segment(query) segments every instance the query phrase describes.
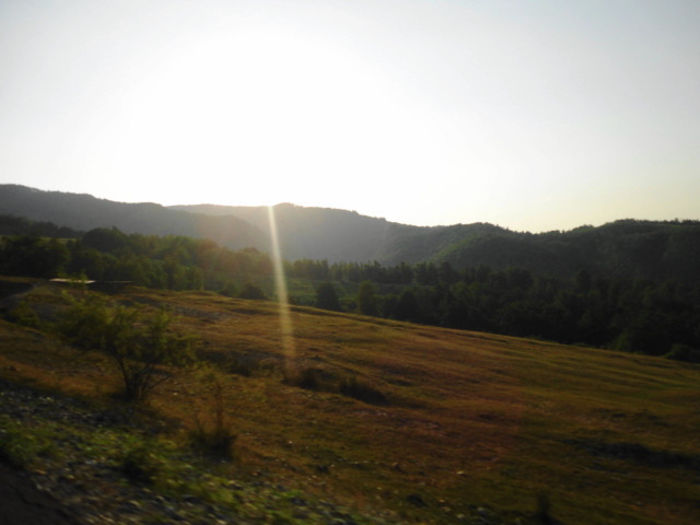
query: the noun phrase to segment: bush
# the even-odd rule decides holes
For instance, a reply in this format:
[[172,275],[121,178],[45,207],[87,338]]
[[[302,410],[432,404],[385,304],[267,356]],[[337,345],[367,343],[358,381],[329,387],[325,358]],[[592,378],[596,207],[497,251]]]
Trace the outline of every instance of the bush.
[[349,397],[371,404],[380,405],[388,403],[386,396],[379,390],[368,384],[360,381],[355,377],[343,379],[339,381],[332,373],[319,368],[308,367],[297,371],[286,372],[283,379],[285,384],[302,388],[309,390],[329,392],[338,392],[342,395]]
[[700,351],[686,345],[682,344],[674,344],[669,352],[664,356],[670,359],[686,362],[696,363],[700,363]]
[[253,368],[250,363],[245,361],[241,359],[232,358],[227,365],[226,370],[230,373],[240,375],[246,377],[251,377],[253,372]]
[[228,297],[235,297],[239,294],[238,293],[237,287],[233,283],[229,281],[223,286],[219,292],[222,295],[224,295]]
[[[302,388],[309,390],[313,390],[317,391],[324,390],[324,381],[323,377],[324,372],[317,368],[305,368],[299,371],[295,370],[286,372],[283,381],[286,384]],[[329,388],[325,388],[326,391]]]
[[224,411],[223,388],[219,380],[213,378],[214,389],[212,401],[214,416],[213,426],[209,427],[203,424],[198,417],[195,420],[196,427],[190,434],[190,445],[196,450],[206,455],[226,459],[234,459],[234,451],[233,446],[238,436],[232,432],[231,426],[226,421]]
[[139,442],[135,441],[128,444],[119,462],[119,469],[131,482],[143,484],[152,484],[162,468],[162,462],[153,451],[154,446],[145,442]]
[[136,402],[145,400],[152,390],[171,376],[159,369],[159,365],[181,365],[193,360],[190,339],[175,333],[170,328],[172,319],[164,310],[147,317],[136,309],[119,306],[113,307],[97,296],[90,296],[83,300],[73,300],[73,305],[58,325],[59,332],[70,343],[80,348],[99,351],[107,356],[114,362],[123,380],[125,396],[127,400]]
[[22,427],[7,417],[3,417],[0,421],[0,462],[4,463],[14,468],[25,468],[31,464],[37,456],[46,454],[52,451],[52,446],[51,442],[41,436]]
[[239,298],[247,299],[262,300],[267,298],[265,294],[261,288],[250,283],[246,283],[238,295]]
[[33,328],[38,328],[40,324],[40,320],[35,310],[25,301],[25,300],[21,301],[13,308],[8,313],[8,319],[12,322],[25,326]]
[[351,397],[370,404],[383,404],[387,403],[387,399],[384,394],[375,388],[365,383],[358,381],[354,376],[353,378],[344,380],[340,383],[339,388],[340,393],[346,396]]

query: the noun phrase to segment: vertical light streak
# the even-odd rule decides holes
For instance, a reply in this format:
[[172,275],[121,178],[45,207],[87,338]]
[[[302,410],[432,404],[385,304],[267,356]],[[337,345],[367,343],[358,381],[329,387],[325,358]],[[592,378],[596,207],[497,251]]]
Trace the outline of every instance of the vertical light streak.
[[268,206],[268,216],[270,232],[275,284],[278,299],[281,342],[285,358],[285,369],[289,369],[295,356],[295,348],[292,322],[289,308],[287,287],[285,278],[274,210],[273,206]]

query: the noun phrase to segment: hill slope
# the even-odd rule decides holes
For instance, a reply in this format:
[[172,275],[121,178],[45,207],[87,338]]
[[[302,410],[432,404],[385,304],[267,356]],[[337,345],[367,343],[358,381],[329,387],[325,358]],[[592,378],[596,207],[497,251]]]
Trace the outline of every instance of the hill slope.
[[[494,268],[521,267],[534,273],[569,278],[581,270],[600,276],[700,282],[700,272],[696,263],[700,258],[700,221],[666,222],[623,220],[597,227],[587,226],[564,232],[557,231],[538,234],[513,232],[490,224],[477,223],[466,225],[420,227],[400,224],[347,211],[281,204],[274,207],[283,257],[287,259],[326,259],[332,262],[379,262],[386,265],[426,262],[446,262],[457,268],[485,265]],[[205,205],[165,207],[155,204],[125,204],[99,199],[86,195],[41,191],[14,185],[0,185],[0,212],[84,230],[100,226],[115,226],[126,232],[185,235],[210,238],[230,248],[254,247],[266,251],[270,249],[268,208]]]
[[700,260],[700,221],[669,222],[626,220],[620,220],[597,227],[586,226],[565,232],[551,232],[538,234],[518,233],[503,230],[463,239],[453,244],[435,256],[436,260],[449,262],[456,267],[484,265],[496,268],[521,267],[540,274],[549,274],[561,277],[571,277],[581,270],[585,270],[592,274],[618,278],[635,278],[661,281],[666,279],[700,283],[700,269],[695,261]]
[[[452,523],[467,520],[490,523],[536,523],[537,499],[541,510],[566,524],[629,523],[697,523],[700,516],[696,495],[700,462],[699,429],[700,367],[648,357],[472,332],[462,332],[334,313],[308,308],[292,309],[293,347],[281,340],[276,303],[226,299],[215,294],[154,292],[134,289],[111,297],[120,302],[151,309],[167,303],[178,316],[177,325],[200,338],[199,358],[213,366],[223,388],[225,413],[238,433],[239,460],[223,476],[231,478],[250,476],[377,513],[386,508],[394,515],[390,522]],[[0,375],[108,401],[119,375],[99,355],[79,354],[50,340],[51,336],[4,323],[0,323]],[[153,397],[152,408],[159,414],[190,428],[197,418],[212,418],[212,384],[205,374],[182,370]],[[61,292],[41,285],[27,295],[27,305],[41,315],[60,315]]]
[[[427,227],[411,226],[365,216],[345,210],[298,206],[291,204],[278,204],[274,208],[283,257],[290,259],[326,259],[332,262],[354,261],[358,262],[377,261],[383,264],[415,263],[429,260],[458,241],[490,232],[506,231],[493,225],[481,224]],[[192,206],[175,206],[174,209],[213,215],[230,215],[238,217],[261,229],[267,228],[269,223],[267,207],[248,207],[196,205]]]
[[269,246],[269,238],[266,230],[259,230],[239,218],[228,216],[214,216],[188,213],[170,209],[154,203],[122,203],[96,198],[90,195],[59,192],[49,192],[16,185],[0,185],[0,214],[13,215],[39,221],[49,221],[58,225],[81,230],[88,230],[99,227],[115,227],[127,233],[166,235],[170,234],[209,238],[234,249],[253,247],[267,250]]

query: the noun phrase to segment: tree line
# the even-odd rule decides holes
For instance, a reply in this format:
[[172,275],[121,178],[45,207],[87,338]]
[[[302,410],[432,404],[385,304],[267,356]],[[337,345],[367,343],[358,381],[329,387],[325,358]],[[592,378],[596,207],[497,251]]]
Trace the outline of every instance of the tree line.
[[128,281],[138,285],[159,289],[183,290],[190,289],[205,289],[218,291],[230,295],[250,295],[256,298],[264,295],[258,283],[268,282],[272,273],[272,265],[268,255],[253,248],[235,251],[220,246],[213,241],[179,236],[162,236],[124,233],[115,228],[97,228],[72,239],[60,239],[29,234],[4,237],[0,245],[0,274],[50,278],[61,276],[81,277],[103,281]]
[[[335,310],[357,311],[364,314],[425,324],[527,337],[536,337],[571,344],[579,344],[630,351],[700,362],[700,283],[677,282],[673,280],[655,281],[647,279],[595,275],[586,270],[579,270],[572,279],[538,274],[522,268],[493,269],[487,266],[470,267],[458,270],[446,262],[382,267],[378,263],[366,264],[345,263],[328,265],[323,261],[298,261],[288,266],[289,275],[325,280],[317,285],[314,306]],[[348,283],[360,283],[357,293],[350,297],[343,297],[337,292]]]
[[[494,269],[488,266],[457,268],[445,261],[385,266],[378,263],[339,263],[305,259],[283,263],[287,277],[312,283],[316,297],[295,302],[340,311],[355,311],[369,315],[447,327],[542,338],[566,343],[590,345],[700,361],[700,281],[654,280],[597,273],[582,268],[572,277],[538,274],[523,268]],[[4,236],[0,244],[0,274],[48,277],[60,275],[82,276],[97,280],[121,280],[158,289],[208,289],[232,296],[261,299],[271,287],[272,265],[269,255],[254,249],[232,251],[212,241],[179,236],[126,234],[114,228],[98,228],[68,239],[32,234]],[[47,224],[44,233],[67,233]],[[38,226],[25,222],[36,233]]]
[[[655,282],[647,280],[595,277],[583,270],[570,280],[534,275],[530,271],[516,268],[496,270],[484,266],[456,271],[450,280],[442,280],[434,273],[435,283],[421,285],[416,281],[398,291],[389,289],[383,284],[367,280],[362,283],[351,308],[365,314],[425,324],[527,337],[536,337],[571,344],[581,344],[700,361],[700,285],[689,286],[671,281]],[[328,288],[334,284],[329,282],[318,287],[317,307],[334,304]]]

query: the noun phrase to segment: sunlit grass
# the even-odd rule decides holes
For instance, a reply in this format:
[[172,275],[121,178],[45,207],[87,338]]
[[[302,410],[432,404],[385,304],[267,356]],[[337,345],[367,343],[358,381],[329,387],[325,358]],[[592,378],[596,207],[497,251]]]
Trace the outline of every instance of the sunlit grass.
[[[237,462],[230,467],[239,475],[256,471],[304,490],[361,507],[392,508],[407,519],[420,519],[438,523],[455,521],[458,513],[469,513],[470,505],[489,506],[504,512],[534,513],[539,493],[548,493],[552,514],[565,523],[694,523],[698,514],[693,502],[695,467],[672,464],[660,466],[596,451],[594,444],[635,444],[659,458],[666,452],[698,458],[697,430],[700,426],[700,367],[650,357],[559,345],[545,342],[436,328],[297,307],[287,310],[294,327],[294,354],[282,345],[284,329],[279,320],[279,303],[230,299],[206,293],[180,293],[134,290],[113,298],[153,307],[165,302],[173,308],[179,327],[198,336],[203,355],[221,370],[222,402],[236,436]],[[0,322],[0,374],[108,402],[119,381],[108,364],[97,354],[77,354],[40,332]],[[212,386],[188,370],[176,370],[176,380],[156,392],[151,404],[156,411],[183,424],[185,430],[195,429],[197,416],[202,424],[213,424]],[[384,404],[367,403],[333,390],[300,388],[282,381],[289,366],[322,370],[333,381],[356,379],[387,396]],[[234,361],[249,366],[248,377],[226,368]],[[427,506],[418,508],[407,497],[418,492]]]

